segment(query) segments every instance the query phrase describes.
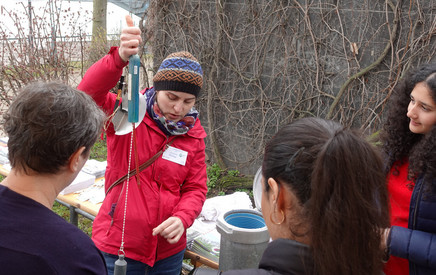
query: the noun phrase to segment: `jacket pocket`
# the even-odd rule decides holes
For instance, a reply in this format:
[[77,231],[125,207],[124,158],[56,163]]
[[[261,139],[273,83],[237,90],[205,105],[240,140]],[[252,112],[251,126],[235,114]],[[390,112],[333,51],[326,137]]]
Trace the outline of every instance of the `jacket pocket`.
[[168,190],[173,193],[180,193],[180,188],[187,176],[188,172],[186,166],[181,165],[165,159],[159,158],[156,162],[154,167],[153,176],[154,181],[160,186],[158,187]]

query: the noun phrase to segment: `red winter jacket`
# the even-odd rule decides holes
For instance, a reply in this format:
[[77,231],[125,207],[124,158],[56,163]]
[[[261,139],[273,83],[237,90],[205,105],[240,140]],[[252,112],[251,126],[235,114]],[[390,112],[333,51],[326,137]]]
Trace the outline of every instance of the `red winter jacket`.
[[[198,118],[192,129],[186,134],[179,136],[167,136],[160,130],[155,122],[146,114],[142,122],[136,129],[137,137],[137,148],[139,156],[139,164],[146,162],[170,141],[175,139],[171,146],[188,152],[187,160],[185,166],[166,160],[161,156],[150,166],[140,173],[140,185],[138,185],[135,177],[131,177],[129,183],[125,226],[124,247],[125,256],[152,266],[157,261],[175,254],[183,250],[186,246],[186,232],[176,244],[170,244],[163,238],[159,236],[152,236],[152,229],[171,216],[180,217],[186,230],[199,214],[206,198],[207,188],[206,182],[205,145],[204,140],[206,134]],[[113,112],[115,102],[115,95],[109,92],[117,83],[122,73],[123,67],[127,65],[119,56],[117,47],[113,47],[107,55],[90,67],[79,85],[78,89],[92,96],[98,105],[102,107],[108,115]],[[105,252],[117,255],[121,244],[121,240],[125,201],[126,183],[113,188],[107,195],[93,224],[93,240],[98,248]],[[107,167],[105,175],[105,190],[114,182],[127,173],[131,134],[121,135],[115,135],[112,123],[107,131]],[[135,158],[132,154],[131,168],[135,168]],[[116,202],[112,220],[109,213]]]

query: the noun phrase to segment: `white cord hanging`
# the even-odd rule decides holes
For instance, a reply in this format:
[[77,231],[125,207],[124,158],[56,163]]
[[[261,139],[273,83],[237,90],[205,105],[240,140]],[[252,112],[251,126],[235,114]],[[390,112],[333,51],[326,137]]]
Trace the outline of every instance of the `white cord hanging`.
[[[114,271],[114,275],[126,275],[127,269],[127,263],[124,258],[125,258],[124,245],[125,226],[126,220],[127,206],[128,194],[129,186],[130,170],[132,157],[133,145],[133,138],[134,134],[132,132],[131,136],[130,145],[129,155],[128,168],[126,184],[126,191],[124,209],[123,218],[122,231],[120,248],[118,252],[119,259],[115,262]],[[134,125],[133,123],[133,127],[135,127]]]

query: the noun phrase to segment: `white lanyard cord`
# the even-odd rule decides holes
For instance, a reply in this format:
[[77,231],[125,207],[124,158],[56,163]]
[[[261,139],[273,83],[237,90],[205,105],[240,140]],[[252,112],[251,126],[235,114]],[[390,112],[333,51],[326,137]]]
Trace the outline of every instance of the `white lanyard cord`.
[[[126,184],[126,188],[125,201],[124,208],[123,221],[122,228],[121,243],[118,255],[125,255],[124,250],[124,245],[125,225],[126,220],[127,206],[128,194],[129,186],[130,170],[132,157],[133,139],[133,133],[131,134],[130,147],[129,155],[128,168]],[[135,127],[134,124],[133,127]]]

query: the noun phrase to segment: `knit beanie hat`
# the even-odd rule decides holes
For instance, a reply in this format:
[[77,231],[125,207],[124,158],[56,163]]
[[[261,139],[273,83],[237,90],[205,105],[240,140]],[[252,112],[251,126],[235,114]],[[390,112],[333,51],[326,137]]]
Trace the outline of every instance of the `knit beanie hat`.
[[203,74],[201,66],[195,57],[191,53],[184,51],[176,52],[169,55],[163,60],[156,74],[153,79],[154,84],[154,88],[156,91],[163,90],[167,90],[178,91],[192,94],[197,97],[203,85]]

